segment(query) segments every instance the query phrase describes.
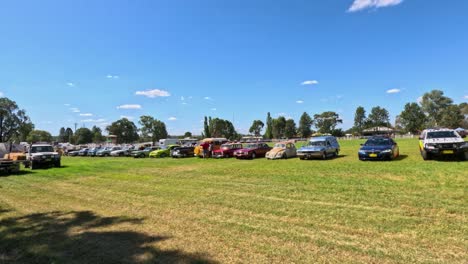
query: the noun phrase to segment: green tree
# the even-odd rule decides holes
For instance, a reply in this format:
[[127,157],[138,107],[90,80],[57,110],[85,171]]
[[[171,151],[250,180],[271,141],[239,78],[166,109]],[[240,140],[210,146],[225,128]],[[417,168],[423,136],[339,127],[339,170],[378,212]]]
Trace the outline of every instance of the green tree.
[[78,129],[77,129],[74,136],[75,136],[75,140],[76,144],[87,144],[93,142],[93,134],[91,130],[87,128],[83,127]]
[[419,105],[416,103],[407,103],[404,108],[404,109],[400,114],[398,118],[399,123],[404,131],[406,132],[410,132],[414,134],[415,134],[424,129],[424,126],[426,122],[426,116]]
[[263,128],[264,127],[264,123],[260,120],[254,120],[249,130],[249,133],[251,133],[258,137],[259,136],[261,135],[261,131]]
[[275,138],[277,139],[285,137],[286,120],[285,117],[281,116],[277,118],[272,120],[272,130],[273,138]]
[[116,121],[111,124],[112,125],[107,126],[106,130],[110,133],[109,134],[117,136],[117,142],[118,144],[125,143],[133,143],[137,141],[139,137],[138,132],[138,130],[135,124],[131,121],[126,118],[122,118],[122,119]]
[[354,125],[355,131],[359,133],[360,134],[362,134],[362,132],[365,126],[366,122],[366,112],[364,108],[365,107],[360,106],[356,108],[356,109],[354,117]]
[[421,105],[423,111],[426,115],[428,119],[427,125],[432,127],[441,126],[440,122],[442,119],[442,110],[453,104],[453,100],[445,96],[444,95],[443,91],[437,90],[432,90],[432,91],[424,94],[422,98]]
[[269,111],[267,114],[266,124],[266,128],[264,136],[267,139],[271,139],[273,138],[273,134],[272,130],[273,122]]
[[342,123],[342,119],[340,119],[338,114],[332,111],[328,111],[320,114],[315,114],[314,117],[314,124],[316,128],[317,128],[319,133],[322,133],[331,134],[333,130],[335,130],[336,126],[340,123]]
[[27,139],[28,134],[31,133],[34,127],[30,119],[26,114],[25,110],[19,109],[17,103],[5,97],[1,97],[0,100],[0,142],[6,142],[12,140],[17,140],[24,141],[24,139]]
[[309,114],[305,112],[301,115],[298,129],[298,133],[301,137],[306,138],[311,136],[312,132],[311,127],[313,123],[313,121]]
[[367,119],[367,127],[378,127],[382,126],[387,127],[391,127],[389,115],[389,111],[384,108],[378,106],[371,108],[371,112],[369,115]]
[[104,141],[105,139],[105,138],[102,134],[102,129],[96,126],[93,126],[91,130],[91,131],[93,135],[92,140],[93,143],[100,143]]
[[204,131],[203,133],[204,137],[209,138],[211,137],[210,129],[210,125],[208,121],[208,119],[205,115],[204,120]]
[[68,127],[67,127],[65,131],[65,138],[64,142],[68,142],[73,144],[75,143],[74,138],[74,133],[72,129]]
[[287,119],[285,124],[285,128],[284,135],[286,138],[292,138],[296,136],[297,132],[296,124],[294,120],[292,119]]
[[66,129],[63,127],[61,127],[59,131],[58,140],[60,142],[67,142],[68,140],[68,138],[66,136]]
[[191,138],[192,137],[192,133],[188,131],[184,133],[184,138]]
[[34,130],[30,132],[27,138],[27,141],[32,143],[43,142],[52,142],[52,136],[49,132],[41,130]]
[[143,137],[146,138],[150,139],[154,143],[158,142],[160,139],[164,139],[168,137],[168,133],[167,132],[165,123],[150,116],[141,116],[139,122],[142,127],[141,130]]
[[211,119],[210,117],[209,122],[209,126],[210,124],[209,131],[211,136],[214,137],[223,137],[229,139],[235,139],[239,136],[238,135],[233,125],[230,121],[218,118],[215,118]]
[[461,109],[458,105],[452,104],[441,110],[440,117],[438,124],[443,127],[455,129],[463,125],[463,120],[464,122],[465,117],[462,113]]
[[465,129],[468,129],[468,103],[461,103],[459,106],[461,113],[463,116],[464,117],[462,122],[461,127]]

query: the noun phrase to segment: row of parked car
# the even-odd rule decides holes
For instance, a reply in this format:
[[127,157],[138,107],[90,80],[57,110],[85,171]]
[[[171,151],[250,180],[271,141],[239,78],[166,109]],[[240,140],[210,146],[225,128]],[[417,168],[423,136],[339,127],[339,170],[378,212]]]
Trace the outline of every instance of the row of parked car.
[[[302,160],[318,158],[323,159],[333,158],[338,156],[340,152],[340,146],[336,138],[332,136],[322,136],[318,137],[313,137],[303,146],[297,149],[293,141],[278,142],[272,147],[263,142],[254,142],[248,143],[230,142],[224,138],[207,138],[203,140],[197,145],[188,145],[184,146],[177,144],[158,146],[150,146],[143,149],[136,149],[132,146],[122,147],[113,147],[84,149],[68,153],[69,156],[96,156],[101,157],[112,156],[116,157],[121,156],[132,156],[136,158],[162,158],[169,157],[178,158],[193,157],[224,158],[253,159],[263,157],[270,159],[284,159],[298,157]],[[465,161],[468,150],[468,143],[464,141],[456,131],[448,129],[429,129],[423,131],[420,137],[420,151],[424,160],[430,159],[436,156],[451,155],[456,155]],[[360,160],[392,160],[398,158],[400,153],[398,144],[391,138],[383,136],[376,136],[368,138],[360,148],[357,153]]]

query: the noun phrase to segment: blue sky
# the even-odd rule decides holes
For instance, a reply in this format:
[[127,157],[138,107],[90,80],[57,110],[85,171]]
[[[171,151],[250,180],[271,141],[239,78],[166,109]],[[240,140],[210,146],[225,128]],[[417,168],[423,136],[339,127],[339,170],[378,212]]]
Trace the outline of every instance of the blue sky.
[[392,121],[407,102],[413,102],[424,93],[434,89],[441,89],[458,103],[468,100],[468,1],[408,0],[293,0],[283,1],[249,0],[225,1],[211,0],[189,1],[174,0],[162,1],[90,1],[26,1],[3,1],[0,11],[0,92],[25,108],[38,129],[48,130],[55,135],[62,126],[103,126],[124,116],[132,118],[136,124],[140,115],[151,115],[165,122],[170,134],[181,134],[188,130],[199,135],[204,115],[232,120],[239,132],[246,132],[254,119],[264,120],[268,111],[275,117],[282,114],[297,121],[304,110],[311,115],[325,111],[337,111],[345,121],[341,128],[351,128],[356,107],[362,105],[369,112],[373,106],[381,106],[390,110]]

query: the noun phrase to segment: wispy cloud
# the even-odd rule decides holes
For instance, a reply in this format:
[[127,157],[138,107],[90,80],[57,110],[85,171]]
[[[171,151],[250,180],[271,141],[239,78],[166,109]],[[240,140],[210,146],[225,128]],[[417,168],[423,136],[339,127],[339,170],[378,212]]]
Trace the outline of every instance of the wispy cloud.
[[386,91],[386,93],[391,94],[393,94],[401,92],[401,90],[396,88],[394,89],[390,89]]
[[119,76],[117,75],[110,75],[110,74],[106,76],[106,78],[111,79],[119,79]]
[[171,121],[175,121],[178,119],[175,117],[169,117],[168,120]]
[[78,115],[81,115],[79,116],[88,117],[93,116],[93,114],[91,113],[82,113]]
[[305,81],[304,81],[300,84],[303,85],[314,85],[318,84],[318,81],[316,80],[307,80]]
[[182,95],[180,98],[181,101],[184,101],[185,99],[184,95],[183,97]]
[[203,98],[206,100],[213,100],[211,97],[207,96]]
[[138,95],[142,95],[151,98],[162,97],[166,97],[170,96],[170,93],[167,91],[156,89],[152,89],[154,90],[138,91],[134,94]]
[[70,110],[74,113],[78,113],[81,111],[77,108],[70,108]]
[[302,100],[297,100],[296,103],[301,104],[305,102]]
[[468,99],[468,95],[466,95],[462,98],[467,99]]
[[2,92],[0,92],[0,97],[3,97],[4,95],[4,93]]
[[350,7],[349,6],[348,12],[355,12],[370,8],[377,8],[393,6],[397,5],[403,2],[403,0],[354,0],[354,1]]
[[217,111],[217,109],[215,108],[211,108],[211,111]]
[[74,87],[76,85],[74,83],[70,82],[69,82],[66,84],[70,87]]
[[65,104],[63,105],[69,107],[72,105],[67,103]]
[[81,120],[81,122],[86,123],[99,123],[104,122],[107,120],[102,118],[100,119],[87,119]]
[[142,107],[141,105],[137,104],[123,104],[125,105],[121,105],[116,108],[118,109],[141,109]]

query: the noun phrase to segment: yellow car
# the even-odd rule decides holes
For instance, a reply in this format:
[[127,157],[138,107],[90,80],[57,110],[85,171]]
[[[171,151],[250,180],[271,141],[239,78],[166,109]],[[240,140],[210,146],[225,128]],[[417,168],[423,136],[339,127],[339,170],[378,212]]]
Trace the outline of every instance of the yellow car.
[[171,151],[175,148],[180,147],[180,145],[169,145],[169,146],[150,152],[149,155],[150,158],[160,158],[169,157],[171,153]]

